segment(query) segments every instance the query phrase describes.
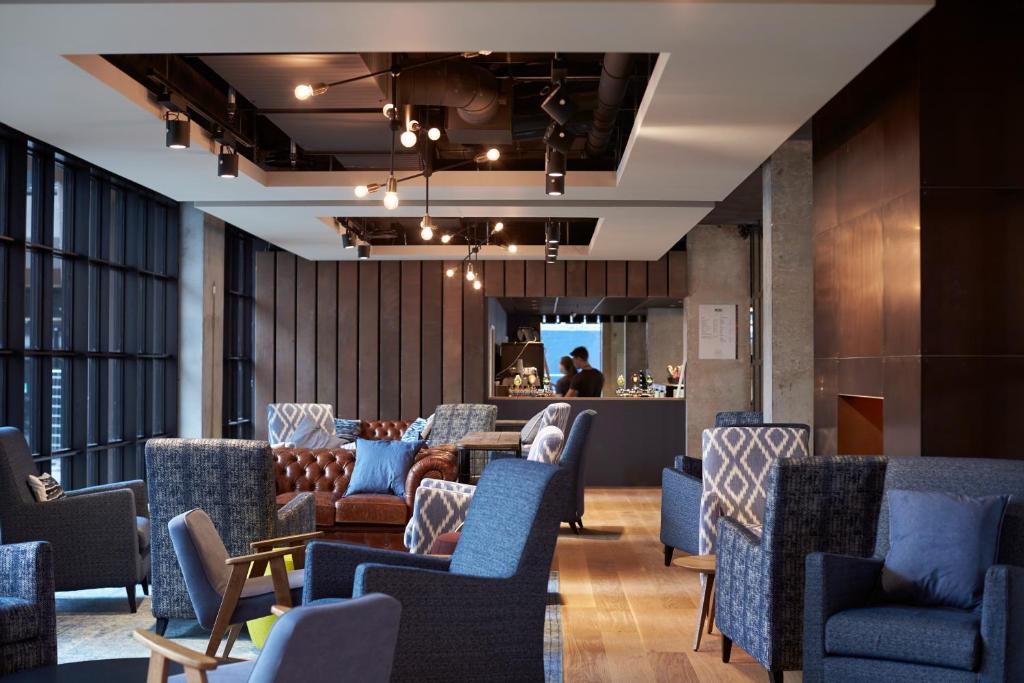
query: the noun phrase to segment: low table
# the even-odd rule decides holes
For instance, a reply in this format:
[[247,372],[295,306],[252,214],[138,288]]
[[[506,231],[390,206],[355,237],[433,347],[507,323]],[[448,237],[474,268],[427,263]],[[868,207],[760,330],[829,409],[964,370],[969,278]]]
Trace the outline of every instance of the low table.
[[515,431],[521,431],[523,427],[527,424],[528,420],[522,419],[497,419],[495,422],[495,427],[496,431],[504,431],[508,432]]
[[[149,657],[84,661],[69,663],[23,671],[3,676],[4,683],[112,683],[118,681],[146,681],[148,672]],[[171,675],[182,673],[182,667],[170,662],[169,669]]]
[[495,451],[514,452],[518,458],[522,456],[522,444],[519,432],[505,432],[497,431],[481,432],[469,432],[456,442],[456,447],[459,464],[459,481],[469,483],[470,472],[469,451]]
[[716,555],[693,555],[677,558],[672,564],[698,573],[705,577],[700,606],[698,612],[693,644],[693,650],[698,651],[704,629],[705,621],[707,622],[707,631],[710,635],[713,629],[715,613],[714,586],[716,567]]

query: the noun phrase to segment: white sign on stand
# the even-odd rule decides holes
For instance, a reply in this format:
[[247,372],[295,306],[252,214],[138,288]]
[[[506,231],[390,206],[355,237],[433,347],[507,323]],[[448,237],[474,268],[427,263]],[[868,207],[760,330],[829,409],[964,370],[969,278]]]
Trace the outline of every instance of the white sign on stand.
[[698,355],[699,359],[721,359],[736,360],[736,305],[728,305],[700,304],[699,309],[699,342]]

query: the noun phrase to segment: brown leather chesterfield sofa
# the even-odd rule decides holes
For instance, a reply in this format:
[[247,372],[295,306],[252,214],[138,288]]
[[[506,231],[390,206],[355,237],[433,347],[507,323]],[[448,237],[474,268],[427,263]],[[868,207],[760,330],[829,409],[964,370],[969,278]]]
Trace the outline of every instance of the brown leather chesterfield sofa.
[[[278,447],[274,449],[277,505],[284,505],[301,492],[312,492],[315,498],[317,531],[323,531],[326,538],[404,551],[403,532],[412,510],[416,489],[424,478],[455,480],[457,475],[457,461],[453,448],[424,448],[419,451],[406,479],[405,498],[389,494],[359,494],[343,498],[355,464],[356,451],[346,449],[319,449]],[[363,421],[360,434],[361,438],[379,440],[399,440],[410,421]]]

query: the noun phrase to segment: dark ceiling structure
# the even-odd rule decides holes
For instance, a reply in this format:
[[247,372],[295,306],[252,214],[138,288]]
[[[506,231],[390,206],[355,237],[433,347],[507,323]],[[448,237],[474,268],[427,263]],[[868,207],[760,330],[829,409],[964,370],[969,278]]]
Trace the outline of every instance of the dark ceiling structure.
[[[450,237],[442,243],[451,245],[487,244],[505,247],[509,246],[544,245],[549,223],[557,227],[560,245],[589,245],[597,223],[595,218],[554,219],[534,218],[497,219],[473,218],[435,218],[433,219],[436,233]],[[421,219],[392,217],[374,218],[355,218],[337,217],[338,224],[373,245],[414,245],[437,244],[438,239],[424,240],[421,236]]]

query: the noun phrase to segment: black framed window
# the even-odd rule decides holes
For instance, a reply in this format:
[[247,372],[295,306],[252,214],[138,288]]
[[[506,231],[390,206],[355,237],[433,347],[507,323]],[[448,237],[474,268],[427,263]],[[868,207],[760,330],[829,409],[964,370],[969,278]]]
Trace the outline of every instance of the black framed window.
[[144,476],[144,442],[149,438],[177,433],[177,337],[178,209],[172,201],[0,125],[0,281],[4,286],[0,301],[0,422],[22,429],[41,471],[50,471],[67,489]]
[[225,233],[225,300],[224,341],[223,434],[225,438],[254,438],[254,377],[255,253],[270,249],[269,244],[228,224]]

